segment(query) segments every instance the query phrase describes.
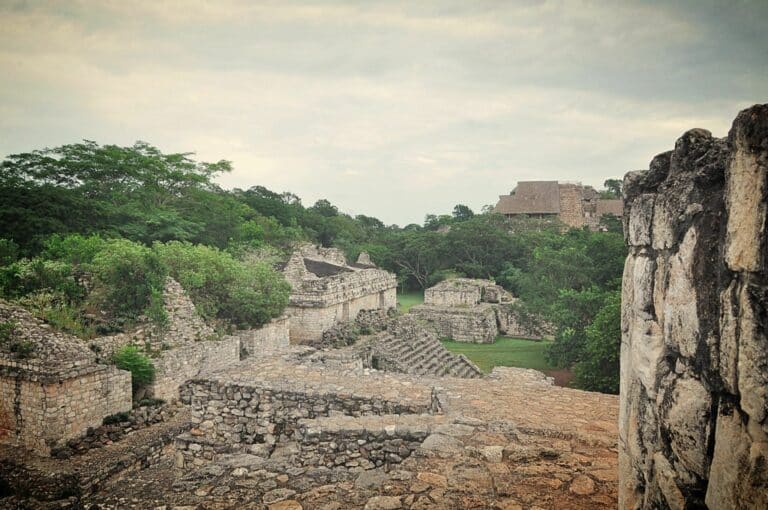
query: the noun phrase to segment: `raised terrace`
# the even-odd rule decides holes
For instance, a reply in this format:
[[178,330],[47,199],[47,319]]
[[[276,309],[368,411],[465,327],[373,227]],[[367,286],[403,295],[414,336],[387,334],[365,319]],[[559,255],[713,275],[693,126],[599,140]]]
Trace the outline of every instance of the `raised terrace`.
[[137,509],[162,504],[224,508],[321,509],[382,508],[616,508],[617,397],[556,387],[538,372],[520,369],[497,369],[485,379],[438,378],[376,371],[355,366],[343,369],[321,362],[311,350],[293,348],[288,353],[242,362],[229,370],[207,373],[182,388],[182,400],[190,406],[192,428],[178,437],[168,457],[129,477],[108,482],[83,502]]

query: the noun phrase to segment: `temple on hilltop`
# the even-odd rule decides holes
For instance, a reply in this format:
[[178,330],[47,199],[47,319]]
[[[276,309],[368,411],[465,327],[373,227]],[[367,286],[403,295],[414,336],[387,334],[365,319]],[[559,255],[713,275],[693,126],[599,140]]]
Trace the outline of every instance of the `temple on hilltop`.
[[371,261],[367,253],[363,252],[355,263],[348,263],[343,253],[336,248],[320,248],[307,244],[294,252],[282,272],[292,287],[289,304],[286,311],[290,318],[290,338],[292,344],[306,344],[320,342],[323,332],[339,323],[354,320],[361,310],[388,309],[396,306],[396,275],[376,267]]
[[523,215],[543,219],[556,219],[571,227],[580,228],[586,226],[593,230],[598,230],[601,218],[606,215],[623,216],[623,203],[621,199],[602,199],[594,188],[577,183],[561,183],[557,181],[520,181],[510,194],[500,196],[494,212],[510,218]]

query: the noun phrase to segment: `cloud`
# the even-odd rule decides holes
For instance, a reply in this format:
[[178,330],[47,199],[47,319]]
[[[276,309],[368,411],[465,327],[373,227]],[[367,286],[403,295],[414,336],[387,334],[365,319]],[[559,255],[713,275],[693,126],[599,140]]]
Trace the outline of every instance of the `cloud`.
[[699,2],[666,4],[595,2],[358,2],[143,1],[132,2],[5,2],[0,9],[0,155],[88,139],[125,145],[142,138],[166,151],[194,151],[203,160],[231,159],[235,170],[219,179],[223,186],[245,188],[256,184],[297,193],[308,204],[325,197],[343,209],[401,224],[421,221],[426,213],[448,213],[457,202],[477,209],[509,191],[519,179],[579,180],[593,185],[646,165],[654,154],[669,149],[684,130],[702,126],[723,137],[738,109],[766,99],[768,88],[768,47],[762,27],[768,16],[767,4],[756,2],[727,6]]

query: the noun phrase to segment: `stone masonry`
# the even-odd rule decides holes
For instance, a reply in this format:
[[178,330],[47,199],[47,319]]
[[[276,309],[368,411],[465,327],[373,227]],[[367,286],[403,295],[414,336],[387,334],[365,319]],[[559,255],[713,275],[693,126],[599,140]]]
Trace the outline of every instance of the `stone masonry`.
[[398,318],[390,322],[385,330],[355,345],[351,350],[358,352],[363,359],[366,367],[405,373],[440,377],[445,376],[467,378],[477,378],[482,376],[480,369],[470,360],[462,354],[456,355],[447,350],[439,340],[437,334],[430,328],[424,328],[415,317],[409,314]]
[[619,508],[696,508],[727,509],[768,508],[768,236],[765,217],[768,204],[768,105],[757,105],[737,115],[727,139],[717,139],[701,128],[689,131],[676,141],[674,150],[654,157],[648,171],[630,172],[625,178],[625,232],[630,251],[624,270],[622,305]]
[[536,332],[530,331],[521,324],[512,305],[516,299],[500,286],[489,280],[461,278],[453,278],[441,282],[425,291],[424,304],[411,307],[410,313],[436,330],[439,337],[452,339],[456,341],[472,343],[493,343],[499,334],[504,334],[527,338],[541,338]]
[[581,228],[586,226],[593,230],[599,229],[602,217],[606,215],[622,216],[623,204],[621,199],[602,199],[592,187],[574,183],[560,183],[556,181],[524,181],[518,183],[517,187],[508,195],[501,195],[493,211],[509,218],[523,215],[535,218],[557,220],[566,226],[572,228]]
[[[51,448],[64,444],[67,440],[83,435],[89,427],[99,426],[104,416],[131,409],[131,373],[97,363],[95,355],[78,339],[69,335],[56,332],[23,309],[0,301],[0,322],[15,324],[11,338],[0,343],[0,444],[22,447],[47,456]],[[13,348],[13,344],[26,346],[26,354],[20,354],[18,348]]]
[[366,263],[371,261],[363,255],[359,262],[349,264],[339,250],[305,246],[292,255],[283,271],[286,278],[293,287],[286,313],[290,318],[290,332],[291,342],[295,344],[320,342],[324,331],[338,323],[353,320],[361,310],[386,309],[396,306],[396,279],[395,275]]

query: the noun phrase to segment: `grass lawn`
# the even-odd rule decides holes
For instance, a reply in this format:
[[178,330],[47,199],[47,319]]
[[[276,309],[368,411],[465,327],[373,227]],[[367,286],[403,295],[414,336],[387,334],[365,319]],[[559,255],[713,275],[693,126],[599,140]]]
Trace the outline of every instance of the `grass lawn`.
[[400,293],[398,292],[397,296],[398,310],[403,313],[407,313],[412,306],[422,304],[424,300],[423,292],[417,291],[408,291],[410,292]]
[[507,366],[525,368],[530,368],[542,371],[549,371],[555,369],[546,362],[545,351],[551,341],[535,341],[513,338],[497,337],[495,344],[474,344],[444,340],[443,343],[447,349],[456,354],[463,354],[475,363],[485,372],[490,372],[494,366]]

